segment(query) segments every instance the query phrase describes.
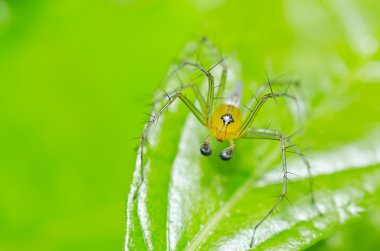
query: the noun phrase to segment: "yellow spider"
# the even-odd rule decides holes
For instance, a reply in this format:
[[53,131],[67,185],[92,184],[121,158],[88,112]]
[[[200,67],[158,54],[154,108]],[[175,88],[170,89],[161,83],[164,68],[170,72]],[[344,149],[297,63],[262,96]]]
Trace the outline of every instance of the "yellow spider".
[[[141,185],[144,181],[143,170],[144,148],[150,130],[152,126],[159,118],[166,109],[175,101],[179,99],[185,104],[200,123],[208,129],[210,133],[205,139],[200,148],[200,153],[205,156],[209,156],[213,153],[210,145],[210,141],[214,136],[217,141],[223,142],[228,141],[230,145],[219,154],[222,160],[227,161],[232,158],[235,147],[234,140],[241,139],[265,139],[278,141],[280,145],[282,162],[282,174],[283,184],[281,193],[271,209],[266,213],[260,221],[252,225],[252,237],[250,243],[250,247],[254,247],[254,235],[258,227],[273,213],[284,198],[286,199],[288,175],[286,160],[286,153],[288,148],[292,148],[294,152],[300,156],[307,168],[310,181],[310,185],[311,199],[314,206],[315,203],[312,184],[311,167],[308,161],[297,147],[292,143],[290,138],[286,136],[277,130],[252,128],[252,123],[262,107],[269,100],[279,98],[289,98],[296,101],[295,97],[285,92],[273,92],[271,84],[269,81],[261,86],[258,91],[254,96],[247,112],[241,111],[242,86],[241,82],[236,84],[229,98],[223,99],[223,95],[225,90],[227,79],[227,68],[224,62],[224,58],[219,57],[219,61],[216,65],[222,65],[222,69],[219,86],[215,86],[214,77],[211,72],[215,65],[209,69],[206,69],[196,62],[184,61],[180,64],[180,67],[189,67],[198,71],[207,78],[207,95],[204,97],[198,85],[192,83],[184,84],[179,88],[171,92],[166,93],[166,102],[157,110],[156,114],[152,115],[143,132],[140,141],[139,153],[140,159],[140,180],[135,191],[135,199]],[[196,105],[182,92],[188,88],[193,91],[198,104]],[[201,43],[206,43],[210,46],[213,46],[205,38]],[[222,99],[223,103],[216,105],[215,102]],[[156,105],[162,100],[156,100]],[[268,93],[262,93],[267,89]]]

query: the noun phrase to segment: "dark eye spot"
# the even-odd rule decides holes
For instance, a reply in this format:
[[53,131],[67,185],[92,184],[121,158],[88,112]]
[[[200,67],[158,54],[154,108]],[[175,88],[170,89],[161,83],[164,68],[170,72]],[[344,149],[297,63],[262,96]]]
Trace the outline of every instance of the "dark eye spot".
[[232,115],[228,114],[224,114],[226,115],[221,116],[222,122],[223,120],[224,125],[229,125],[229,124],[234,122]]

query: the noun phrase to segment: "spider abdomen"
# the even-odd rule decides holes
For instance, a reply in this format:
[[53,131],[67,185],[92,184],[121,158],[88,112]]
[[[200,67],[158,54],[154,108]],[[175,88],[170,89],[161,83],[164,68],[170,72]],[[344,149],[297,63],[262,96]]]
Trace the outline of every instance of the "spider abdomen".
[[242,115],[239,107],[233,105],[227,104],[223,104],[218,106],[213,114],[211,118],[210,124],[207,126],[210,130],[215,136],[218,141],[224,141],[240,137],[239,136],[239,130],[241,126],[242,122]]

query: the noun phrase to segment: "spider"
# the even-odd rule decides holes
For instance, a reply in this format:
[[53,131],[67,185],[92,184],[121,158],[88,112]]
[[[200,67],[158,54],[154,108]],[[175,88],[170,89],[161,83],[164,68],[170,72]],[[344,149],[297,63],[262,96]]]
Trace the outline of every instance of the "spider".
[[[203,126],[207,128],[209,132],[200,146],[200,154],[207,157],[212,154],[212,149],[210,141],[213,138],[220,142],[229,141],[229,146],[220,152],[219,156],[223,161],[227,161],[231,159],[235,150],[235,140],[242,139],[264,139],[278,141],[280,146],[282,165],[282,189],[280,195],[270,209],[262,218],[259,222],[252,224],[252,234],[249,246],[251,249],[254,245],[254,237],[257,230],[268,217],[277,210],[280,203],[286,198],[288,183],[288,174],[286,158],[286,153],[289,148],[301,158],[307,169],[310,183],[309,187],[311,198],[311,202],[315,207],[315,201],[312,183],[311,166],[307,159],[292,141],[290,137],[277,130],[262,128],[253,128],[252,123],[264,105],[270,100],[276,101],[276,98],[280,98],[291,99],[297,102],[296,98],[286,92],[273,92],[272,85],[278,83],[271,83],[267,75],[267,82],[260,86],[247,107],[247,113],[241,109],[241,103],[243,86],[241,82],[236,83],[231,93],[227,99],[223,98],[227,81],[227,67],[224,61],[225,58],[218,56],[219,60],[216,64],[209,68],[203,67],[200,63],[185,60],[180,63],[180,67],[188,67],[198,72],[202,76],[206,77],[207,83],[207,93],[204,97],[200,88],[195,83],[182,83],[181,87],[169,92],[165,92],[165,96],[155,100],[153,107],[156,107],[164,99],[166,100],[158,109],[154,108],[155,114],[150,116],[150,120],[146,125],[140,138],[139,152],[140,162],[140,179],[135,189],[133,198],[136,199],[140,187],[144,181],[143,163],[144,157],[144,145],[146,144],[149,132],[153,125],[160,117],[176,100],[180,100],[189,110]],[[217,86],[212,71],[216,65],[221,65],[220,81]],[[191,101],[185,94],[186,89],[193,92],[197,104]],[[207,44],[214,54],[217,54],[215,47],[206,39],[202,39],[201,43]]]

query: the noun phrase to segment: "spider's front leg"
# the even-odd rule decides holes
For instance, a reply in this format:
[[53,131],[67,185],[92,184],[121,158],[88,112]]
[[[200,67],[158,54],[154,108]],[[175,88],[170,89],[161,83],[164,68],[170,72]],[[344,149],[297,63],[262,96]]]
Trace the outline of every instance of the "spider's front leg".
[[[222,70],[220,78],[220,83],[217,90],[216,97],[214,93],[215,87],[214,78],[210,72],[212,68],[208,70],[205,69],[199,65],[191,62],[183,62],[184,65],[192,66],[199,70],[207,77],[208,81],[208,90],[206,100],[201,101],[201,106],[205,114],[206,126],[210,126],[211,123],[212,111],[214,104],[214,100],[216,99],[218,100],[223,99],[222,96],[224,92],[226,83],[227,75],[227,67],[223,63],[223,58],[218,63],[222,64]],[[205,140],[200,149],[201,154],[205,156],[210,156],[212,152],[211,147],[209,143],[210,140],[213,135],[211,133]],[[231,144],[230,148],[231,150],[228,158],[228,151],[226,156],[225,160],[230,159],[232,156],[233,144]]]
[[[167,110],[174,101],[178,99],[182,101],[190,110],[202,125],[207,126],[206,117],[187,97],[178,90],[177,90],[170,94],[167,92],[167,100],[163,106],[157,111],[155,115],[151,115],[150,119],[146,125],[140,138],[139,151],[140,163],[138,167],[139,169],[139,178],[136,183],[133,195],[133,199],[136,199],[140,188],[144,181],[144,167],[143,169],[144,161],[144,148],[147,141],[148,135],[150,130],[153,125],[159,118],[165,110]],[[155,107],[159,101],[156,100],[153,109],[154,111]],[[189,86],[186,87],[192,87],[190,84]],[[185,89],[184,86],[181,90]]]
[[296,100],[296,98],[288,93],[282,93],[284,92],[280,93],[269,93],[264,95],[259,99],[250,107],[248,107],[249,111],[240,129],[239,134],[243,136],[244,136],[247,130],[251,125],[255,117],[266,102],[270,99],[276,99],[277,97],[282,98],[289,98],[295,100]]
[[197,64],[192,62],[184,61],[182,64],[185,66],[190,66],[195,68],[202,72],[207,78],[208,80],[208,90],[207,94],[205,107],[206,109],[206,124],[209,124],[212,113],[213,104],[214,100],[214,88],[215,90],[214,78],[212,74],[211,75],[210,70],[205,69],[201,66]]
[[277,208],[284,198],[286,198],[288,176],[286,160],[286,148],[287,150],[286,141],[286,137],[280,132],[275,130],[271,130],[259,129],[258,131],[251,133],[247,133],[241,137],[243,138],[250,139],[268,139],[275,140],[279,141],[281,150],[282,167],[282,171],[283,175],[282,174],[283,183],[281,193],[275,203],[272,207],[264,216],[254,227],[252,237],[250,243],[250,248],[252,248],[254,244],[254,238],[256,231],[260,226]]
[[[297,81],[292,81],[285,83],[280,82],[276,80],[272,81],[269,81],[269,77],[267,81],[267,82],[259,86],[257,90],[251,99],[247,104],[248,107],[252,107],[253,104],[258,101],[258,100],[265,90],[270,89],[271,93],[273,93],[272,85],[273,86],[284,85],[288,86],[287,87],[288,90],[290,86],[296,86],[296,88],[299,84],[299,82]],[[287,90],[284,92],[287,93]]]

